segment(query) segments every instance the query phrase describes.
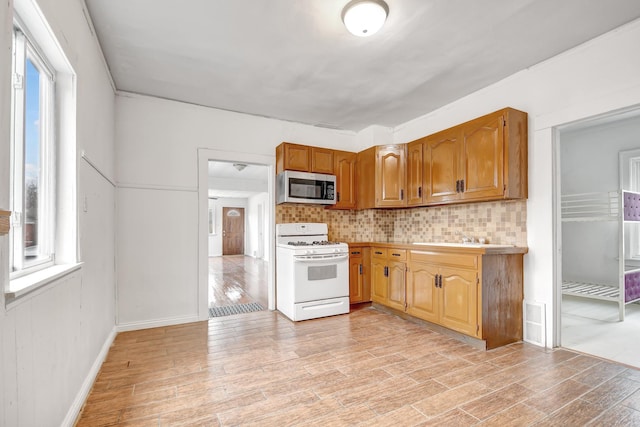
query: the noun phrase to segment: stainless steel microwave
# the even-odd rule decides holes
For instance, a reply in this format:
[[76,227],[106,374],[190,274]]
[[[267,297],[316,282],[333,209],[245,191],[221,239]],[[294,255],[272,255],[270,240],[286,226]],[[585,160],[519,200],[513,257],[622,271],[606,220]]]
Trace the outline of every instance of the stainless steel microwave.
[[294,171],[284,171],[277,175],[276,185],[277,197],[277,203],[294,203],[325,204],[327,205],[336,203],[336,179],[335,175],[320,174]]

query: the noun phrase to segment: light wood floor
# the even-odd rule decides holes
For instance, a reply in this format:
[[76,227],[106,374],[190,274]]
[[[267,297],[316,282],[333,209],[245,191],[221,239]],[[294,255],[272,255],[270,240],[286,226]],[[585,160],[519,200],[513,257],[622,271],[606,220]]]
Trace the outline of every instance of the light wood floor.
[[191,425],[222,426],[248,425],[263,426],[341,426],[345,425],[408,426],[419,425],[464,426],[469,425],[516,426],[541,425],[584,426],[640,425],[640,371],[562,349],[551,351],[520,343],[485,352],[416,324],[369,307],[344,315],[294,323],[276,312],[265,311],[212,319],[206,322],[120,333],[109,352],[78,421],[77,426],[126,425],[146,426]]
[[209,298],[208,303],[210,307],[259,302],[264,308],[268,307],[267,271],[268,267],[267,263],[263,260],[241,255],[229,255],[209,258]]

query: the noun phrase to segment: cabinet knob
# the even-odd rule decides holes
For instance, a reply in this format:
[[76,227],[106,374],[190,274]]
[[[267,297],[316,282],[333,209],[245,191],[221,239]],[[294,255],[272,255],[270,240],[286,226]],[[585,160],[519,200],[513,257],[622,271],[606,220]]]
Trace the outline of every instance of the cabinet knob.
[[421,198],[422,196],[422,187],[420,187],[422,186],[418,187],[418,197]]

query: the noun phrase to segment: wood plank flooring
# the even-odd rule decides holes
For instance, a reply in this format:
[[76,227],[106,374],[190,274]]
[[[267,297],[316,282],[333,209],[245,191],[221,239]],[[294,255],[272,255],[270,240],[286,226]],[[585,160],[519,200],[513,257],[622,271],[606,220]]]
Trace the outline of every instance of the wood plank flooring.
[[264,308],[268,307],[267,270],[268,266],[266,262],[262,260],[242,255],[230,255],[230,256],[209,257],[209,298],[208,303],[210,307],[216,307],[250,303],[255,302],[260,303]]
[[584,426],[640,425],[640,371],[566,350],[549,351],[527,344],[519,343],[484,352],[420,325],[368,307],[343,315],[294,323],[276,312],[265,311],[213,319],[206,322],[120,333],[112,346],[77,422],[78,426],[126,425],[131,426],[234,426],[239,425],[272,426],[473,426],[517,426],[540,425]]

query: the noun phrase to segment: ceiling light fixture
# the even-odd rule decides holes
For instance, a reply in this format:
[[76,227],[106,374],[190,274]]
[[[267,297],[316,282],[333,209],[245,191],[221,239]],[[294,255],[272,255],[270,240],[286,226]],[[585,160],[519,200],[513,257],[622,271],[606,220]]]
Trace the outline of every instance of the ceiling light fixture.
[[235,163],[234,162],[233,167],[239,171],[245,170],[244,169],[248,166],[245,164],[239,163]]
[[357,36],[364,37],[371,36],[381,29],[384,24],[389,12],[388,5],[382,0],[351,0],[344,8],[342,12],[342,19],[348,31]]

